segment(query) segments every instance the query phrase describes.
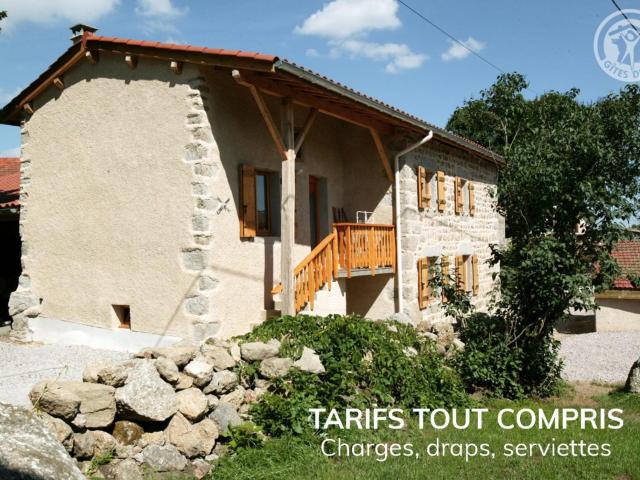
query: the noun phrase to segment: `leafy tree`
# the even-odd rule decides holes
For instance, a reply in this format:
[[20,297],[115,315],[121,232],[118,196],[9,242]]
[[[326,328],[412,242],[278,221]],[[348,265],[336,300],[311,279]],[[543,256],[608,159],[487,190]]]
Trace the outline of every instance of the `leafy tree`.
[[5,18],[7,17],[7,15],[6,11],[0,11],[0,21]]
[[[521,74],[507,74],[499,77],[494,85],[455,111],[448,123],[449,129],[482,143],[504,156],[506,163],[500,174],[495,198],[498,212],[505,217],[509,241],[505,247],[494,246],[492,263],[500,263],[501,295],[495,306],[495,312],[505,332],[504,342],[513,347],[526,349],[528,357],[537,356],[547,362],[546,366],[535,365],[536,372],[527,371],[531,362],[522,362],[521,378],[531,383],[530,393],[536,393],[536,385],[549,385],[548,373],[557,374],[557,359],[548,357],[549,349],[558,349],[551,340],[554,325],[571,309],[593,309],[593,292],[608,288],[618,271],[610,253],[614,244],[625,235],[625,226],[637,211],[640,186],[640,87],[632,84],[593,103],[578,102],[579,91],[575,88],[564,93],[553,91],[529,100],[522,95],[528,84]],[[583,221],[586,227],[584,234],[576,235],[576,225]]]

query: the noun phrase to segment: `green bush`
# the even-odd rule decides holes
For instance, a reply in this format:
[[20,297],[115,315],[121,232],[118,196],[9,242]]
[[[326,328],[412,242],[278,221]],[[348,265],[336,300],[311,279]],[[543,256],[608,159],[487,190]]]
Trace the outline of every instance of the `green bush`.
[[513,398],[520,398],[524,396],[546,396],[556,393],[560,383],[561,362],[558,355],[559,343],[549,335],[543,338],[536,338],[524,335],[514,339],[512,330],[508,321],[500,314],[490,315],[483,313],[477,313],[470,316],[461,330],[461,339],[465,344],[465,349],[456,356],[455,363],[465,385],[468,391],[483,391],[492,395]]
[[303,346],[314,349],[320,357],[327,372],[317,375],[293,370],[287,377],[275,381],[272,388],[252,410],[255,422],[264,427],[266,433],[276,436],[293,432],[301,434],[309,430],[308,409],[316,407],[331,408],[369,408],[377,406],[422,407],[430,408],[464,405],[469,401],[457,373],[446,365],[443,357],[436,352],[432,342],[419,336],[413,327],[394,322],[374,322],[358,316],[340,316],[314,317],[299,315],[295,317],[282,317],[267,321],[244,338],[248,340],[265,340],[276,338],[282,341],[281,354],[296,358],[301,354]]

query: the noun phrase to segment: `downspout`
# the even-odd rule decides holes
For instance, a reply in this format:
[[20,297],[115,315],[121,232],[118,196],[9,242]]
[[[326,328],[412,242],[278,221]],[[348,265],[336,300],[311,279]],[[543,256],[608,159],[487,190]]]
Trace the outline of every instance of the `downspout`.
[[401,219],[400,196],[400,183],[399,160],[401,157],[425,144],[431,140],[433,136],[433,132],[431,129],[426,136],[416,143],[406,148],[394,156],[394,184],[395,216],[396,224],[395,228],[396,236],[396,271],[398,298],[398,313],[403,312],[403,274],[401,254],[402,250],[401,243]]

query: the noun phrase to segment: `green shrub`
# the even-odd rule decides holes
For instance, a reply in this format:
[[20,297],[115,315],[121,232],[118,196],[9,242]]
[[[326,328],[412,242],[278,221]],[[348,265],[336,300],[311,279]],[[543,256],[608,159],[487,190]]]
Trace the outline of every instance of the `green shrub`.
[[340,316],[314,317],[299,315],[295,317],[282,317],[267,321],[245,337],[249,340],[267,340],[275,337],[282,341],[281,354],[296,358],[301,354],[303,345],[314,349],[320,357],[327,372],[317,375],[293,370],[287,377],[275,381],[272,388],[252,410],[255,422],[263,426],[268,434],[276,436],[293,432],[301,434],[309,429],[308,409],[316,407],[331,408],[368,408],[376,406],[423,407],[430,408],[463,405],[469,401],[458,375],[446,365],[442,356],[436,352],[432,342],[419,336],[413,327],[394,322],[374,322],[358,316]]
[[519,398],[525,396],[547,396],[556,392],[559,386],[560,376],[562,365],[558,355],[559,343],[549,335],[544,338],[535,338],[524,335],[514,340],[512,330],[503,316],[477,313],[470,316],[461,330],[461,339],[465,344],[465,349],[456,356],[455,363],[465,385],[469,391],[484,391],[492,395],[513,398]]
[[228,435],[229,439],[229,447],[235,452],[236,452],[245,448],[258,448],[262,447],[264,440],[264,436],[260,428],[252,422],[245,422],[235,427],[229,427],[229,431]]

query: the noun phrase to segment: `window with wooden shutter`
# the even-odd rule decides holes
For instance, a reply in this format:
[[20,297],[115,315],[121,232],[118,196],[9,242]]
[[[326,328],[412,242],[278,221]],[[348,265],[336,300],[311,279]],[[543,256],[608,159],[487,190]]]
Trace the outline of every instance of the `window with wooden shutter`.
[[252,238],[256,236],[256,176],[255,167],[248,165],[241,165],[240,172],[241,181],[240,184],[240,238]]
[[430,172],[420,165],[417,169],[418,193],[418,209],[429,209],[431,202]]
[[473,295],[478,295],[479,289],[479,274],[478,259],[477,255],[473,255],[472,258],[472,274],[473,278],[472,283]]
[[455,177],[455,212],[458,216],[463,213],[464,206],[463,189],[463,181],[461,177]]
[[[446,256],[442,256],[441,259],[441,268],[442,284],[444,285],[448,285],[449,279],[449,258]],[[443,289],[442,295],[442,299],[445,304],[447,301],[446,294],[445,296],[444,291]]]
[[474,216],[475,214],[475,188],[473,182],[469,181],[468,184],[468,190],[469,208],[469,212],[470,216]]
[[438,212],[444,212],[446,204],[445,193],[445,176],[443,171],[437,171],[437,183],[438,205]]

